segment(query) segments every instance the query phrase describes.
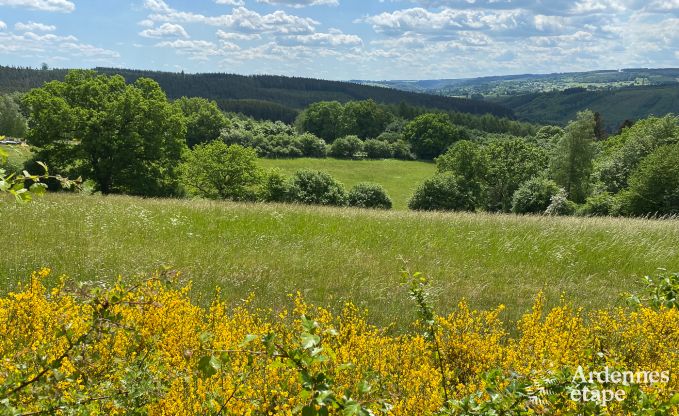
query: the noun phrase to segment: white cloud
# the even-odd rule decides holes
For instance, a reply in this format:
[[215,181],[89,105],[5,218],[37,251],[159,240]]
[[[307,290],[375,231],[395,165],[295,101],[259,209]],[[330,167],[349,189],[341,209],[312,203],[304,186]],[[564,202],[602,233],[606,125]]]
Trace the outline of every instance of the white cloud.
[[48,25],[40,23],[30,21],[26,23],[19,22],[14,25],[14,28],[18,31],[24,32],[33,31],[52,32],[56,30],[56,26],[52,25]]
[[339,31],[331,31],[328,33],[316,33],[304,35],[300,35],[288,36],[283,38],[283,43],[290,44],[296,44],[312,46],[330,46],[334,47],[343,46],[357,46],[363,43],[359,36],[345,34]]
[[72,1],[66,0],[0,0],[0,6],[4,6],[23,7],[36,10],[55,12],[71,12],[75,10],[75,5]]
[[324,5],[335,6],[339,5],[339,0],[257,0],[257,2],[262,3],[273,5],[293,7],[294,8],[300,8],[310,6],[317,6]]
[[226,32],[220,29],[216,33],[217,37],[223,40],[228,41],[248,41],[257,40],[261,39],[261,35],[257,34],[246,34],[240,33]]
[[300,34],[314,32],[319,22],[312,19],[288,14],[281,10],[268,14],[261,14],[243,7],[234,8],[230,14],[210,16],[189,12],[183,12],[170,8],[163,0],[145,0],[145,6],[154,13],[149,16],[150,20],[161,22],[188,23],[202,24],[227,28],[240,32],[260,33],[264,32],[284,34]]
[[19,34],[14,33],[0,32],[0,53],[15,54],[46,60],[58,54],[62,54],[71,57],[81,57],[88,58],[89,61],[111,63],[116,61],[121,56],[118,52],[111,50],[97,47],[93,45],[81,42],[73,35],[62,36],[50,33],[44,34],[38,34],[31,32],[27,32]]
[[2,21],[0,21],[0,30],[2,30],[6,29],[7,25]]
[[189,38],[189,36],[185,29],[179,24],[165,23],[157,28],[150,28],[142,31],[140,34],[142,37],[155,38],[174,37],[178,37]]
[[216,0],[217,5],[218,4],[234,6],[244,6],[245,3],[244,0]]

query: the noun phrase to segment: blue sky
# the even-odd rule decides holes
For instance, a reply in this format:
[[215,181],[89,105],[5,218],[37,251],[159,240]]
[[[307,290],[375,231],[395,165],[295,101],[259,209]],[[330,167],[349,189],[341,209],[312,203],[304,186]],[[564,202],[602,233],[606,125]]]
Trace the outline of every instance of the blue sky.
[[81,67],[110,66],[173,71],[295,75],[334,79],[416,79],[453,78],[524,73],[540,73],[635,67],[679,67],[679,0],[363,0],[0,0],[0,64],[38,66],[44,61],[52,67]]

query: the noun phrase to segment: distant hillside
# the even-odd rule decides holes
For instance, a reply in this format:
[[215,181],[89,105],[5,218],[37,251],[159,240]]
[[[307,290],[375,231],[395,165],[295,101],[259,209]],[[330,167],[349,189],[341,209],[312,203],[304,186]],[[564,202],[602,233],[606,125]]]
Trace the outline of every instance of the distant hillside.
[[404,80],[382,81],[354,81],[362,84],[388,87],[408,91],[436,94],[447,96],[463,96],[470,97],[479,95],[488,96],[494,96],[516,95],[543,92],[561,91],[572,88],[585,88],[589,90],[608,90],[634,86],[648,86],[672,84],[679,84],[679,68],[650,69],[642,68],[634,69],[606,70],[566,73],[538,74],[527,74],[459,79],[443,79],[410,81]]
[[[503,117],[513,117],[513,112],[502,105],[489,102],[400,91],[395,89],[344,82],[292,77],[262,75],[254,76],[246,76],[230,74],[189,74],[106,68],[95,68],[98,72],[106,74],[120,74],[130,82],[140,77],[147,77],[156,80],[166,92],[169,98],[174,99],[183,96],[198,96],[216,100],[223,110],[240,112],[260,118],[280,119],[284,121],[292,121],[299,111],[313,102],[329,100],[346,101],[372,98],[377,102],[387,104],[398,104],[403,103],[413,106],[476,114],[491,114]],[[63,80],[68,70],[45,70],[5,67],[0,66],[0,93],[24,91],[37,87],[50,80]]]
[[546,124],[564,124],[575,117],[577,112],[586,109],[590,109],[601,113],[606,129],[610,132],[616,131],[625,120],[636,120],[653,115],[664,115],[670,113],[679,113],[679,84],[639,87],[631,87],[608,91],[589,91],[579,88],[547,93],[539,93],[504,97],[497,99],[497,102],[513,109],[518,118],[522,120]]

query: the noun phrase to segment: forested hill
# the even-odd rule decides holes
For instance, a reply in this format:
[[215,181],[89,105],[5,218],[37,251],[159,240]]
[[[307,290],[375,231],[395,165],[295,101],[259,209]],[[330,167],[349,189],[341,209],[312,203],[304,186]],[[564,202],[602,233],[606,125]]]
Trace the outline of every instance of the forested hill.
[[549,124],[564,124],[575,117],[578,111],[589,109],[600,113],[603,118],[605,128],[610,132],[618,131],[621,124],[627,120],[635,121],[653,115],[660,116],[670,113],[679,114],[679,84],[669,84],[665,85],[630,87],[612,90],[596,91],[591,91],[580,88],[574,88],[563,91],[559,91],[500,97],[496,101],[514,110],[517,117],[522,120],[538,123]]
[[[371,98],[380,103],[397,105],[403,103],[412,106],[476,114],[491,114],[503,117],[513,117],[513,111],[499,104],[481,101],[401,91],[393,89],[345,82],[292,77],[263,75],[249,76],[216,73],[210,74],[190,74],[105,68],[95,68],[98,72],[108,74],[121,74],[129,83],[140,77],[147,77],[156,80],[166,92],[169,98],[173,99],[185,96],[197,96],[215,100],[223,110],[241,112],[259,118],[269,118],[290,121],[296,116],[297,112],[313,102],[335,100],[342,102]],[[0,93],[24,91],[37,87],[50,80],[62,80],[68,70],[43,70],[0,66]]]

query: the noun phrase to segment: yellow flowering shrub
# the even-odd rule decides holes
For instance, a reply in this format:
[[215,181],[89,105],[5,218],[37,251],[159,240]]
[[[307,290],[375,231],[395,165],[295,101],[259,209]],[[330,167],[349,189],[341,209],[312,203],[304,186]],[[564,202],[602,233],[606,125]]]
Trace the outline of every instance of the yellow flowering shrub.
[[[0,299],[0,414],[16,414],[283,415],[341,415],[530,414],[678,414],[679,398],[679,310],[666,308],[613,309],[588,312],[572,308],[566,301],[548,311],[540,294],[531,310],[516,325],[518,335],[511,335],[502,319],[502,306],[492,311],[472,311],[464,301],[448,316],[438,316],[429,311],[408,331],[399,334],[368,324],[365,312],[348,302],[338,314],[305,302],[301,295],[292,296],[289,305],[278,310],[257,310],[247,301],[234,307],[216,299],[208,309],[193,305],[189,299],[190,285],[179,285],[171,273],[161,273],[130,287],[120,282],[108,289],[70,288],[67,279],[50,291],[42,284],[51,272],[45,268],[33,274],[29,284]],[[625,387],[628,401],[612,402],[589,413],[585,404],[567,399],[577,370],[600,371],[606,368],[636,371],[670,371],[670,380]]]

